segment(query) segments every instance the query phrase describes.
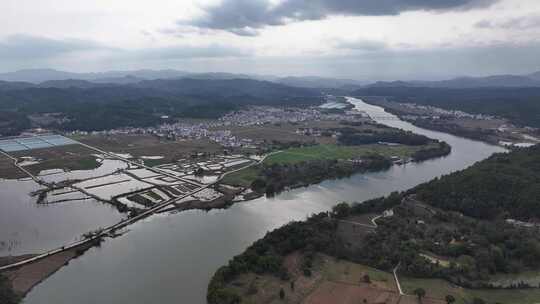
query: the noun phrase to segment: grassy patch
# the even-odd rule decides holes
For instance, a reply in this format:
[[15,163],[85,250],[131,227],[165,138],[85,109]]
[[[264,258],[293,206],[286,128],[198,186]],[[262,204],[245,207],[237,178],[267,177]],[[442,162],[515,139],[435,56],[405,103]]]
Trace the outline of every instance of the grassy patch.
[[359,158],[371,154],[377,154],[389,157],[392,156],[409,157],[415,152],[428,146],[414,146],[416,147],[402,145],[396,146],[379,145],[377,144],[372,145],[350,146],[341,146],[329,144],[327,145],[319,145],[288,149],[280,153],[275,154],[267,158],[264,162],[266,164],[272,164],[276,163],[283,164],[292,164],[306,161],[327,159],[325,160],[344,159]]
[[456,299],[458,304],[466,304],[471,302],[473,298],[480,298],[489,303],[501,303],[524,304],[528,304],[540,302],[540,289],[517,289],[495,290],[479,290],[465,289],[460,287],[454,286],[448,282],[440,279],[421,279],[401,277],[400,282],[404,291],[409,294],[413,293],[414,289],[419,288],[425,289],[428,297],[432,297],[444,299],[445,295],[453,295]]
[[94,156],[86,156],[82,157],[71,158],[61,159],[52,159],[44,161],[38,164],[28,166],[25,168],[34,174],[40,174],[38,173],[45,170],[56,169],[79,170],[92,170],[97,168],[101,165]]
[[236,172],[226,175],[224,179],[223,178],[223,183],[231,185],[247,187],[251,186],[251,184],[259,175],[260,169],[256,166],[249,167]]
[[391,273],[386,272],[363,265],[343,260],[337,260],[331,257],[327,257],[322,270],[325,279],[336,282],[342,282],[350,284],[359,284],[360,282],[364,282],[364,275],[368,275],[372,283],[382,288],[396,290],[395,282]]

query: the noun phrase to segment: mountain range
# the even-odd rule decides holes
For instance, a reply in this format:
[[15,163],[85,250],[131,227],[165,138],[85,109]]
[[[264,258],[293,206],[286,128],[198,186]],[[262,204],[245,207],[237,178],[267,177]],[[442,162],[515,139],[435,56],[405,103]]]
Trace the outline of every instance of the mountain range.
[[401,81],[377,82],[368,86],[373,87],[419,87],[442,88],[471,88],[494,87],[540,87],[540,72],[523,75],[497,75],[482,77],[460,77],[447,80],[435,81]]
[[72,87],[87,88],[115,85],[121,85],[139,83],[147,80],[188,78],[193,79],[225,80],[236,79],[250,79],[274,82],[292,87],[339,89],[351,91],[366,87],[419,87],[442,88],[470,88],[493,87],[540,87],[540,72],[522,75],[497,75],[482,77],[461,77],[445,80],[432,81],[426,80],[399,81],[384,81],[372,82],[350,79],[310,76],[280,77],[268,75],[260,75],[225,73],[194,73],[176,70],[144,70],[122,71],[111,71],[95,73],[77,73],[48,69],[30,69],[4,73],[0,73],[0,81],[11,82],[10,84],[0,83],[0,89],[5,88],[49,87],[64,88]]

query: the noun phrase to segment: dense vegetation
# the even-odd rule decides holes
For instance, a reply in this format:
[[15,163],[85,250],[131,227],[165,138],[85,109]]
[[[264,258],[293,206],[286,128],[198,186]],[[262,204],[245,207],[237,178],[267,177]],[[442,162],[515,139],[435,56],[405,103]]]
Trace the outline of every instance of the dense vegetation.
[[447,109],[455,109],[467,112],[481,114],[489,114],[507,118],[519,125],[526,125],[534,127],[540,127],[540,88],[469,88],[465,89],[414,87],[402,86],[392,86],[390,87],[372,87],[358,90],[353,93],[357,96],[386,96],[389,101],[403,102],[407,102],[434,106]]
[[[524,213],[527,209],[537,211],[540,205],[538,169],[540,164],[540,146],[503,154],[498,154],[467,169],[419,186],[403,193],[393,193],[389,196],[351,205],[344,203],[335,206],[331,212],[315,215],[303,222],[294,222],[269,233],[223,267],[216,273],[209,285],[208,294],[208,303],[238,303],[240,297],[226,287],[239,274],[250,272],[274,274],[287,281],[289,275],[281,265],[285,256],[299,250],[308,262],[304,262],[305,274],[309,276],[310,258],[315,252],[319,252],[390,271],[400,263],[399,271],[409,276],[428,278],[441,278],[462,286],[472,288],[493,288],[489,280],[491,275],[503,273],[518,273],[523,271],[540,269],[540,236],[535,228],[507,223],[504,218]],[[379,213],[390,208],[395,212],[393,216],[379,219],[374,233],[368,233],[363,236],[339,234],[339,219],[348,218],[352,215]],[[446,259],[447,264],[435,263],[420,255],[426,253]],[[519,282],[511,288],[536,287]]]
[[327,179],[334,179],[348,177],[355,173],[373,171],[378,171],[390,168],[392,164],[390,160],[380,155],[370,155],[363,158],[362,163],[354,163],[349,161],[329,160],[315,160],[292,164],[281,164],[261,165],[257,179],[253,181],[251,188],[255,191],[269,195],[283,191],[287,186],[291,188],[318,183]]
[[[342,133],[338,138],[338,144],[351,146],[358,145],[373,144],[382,142],[387,143],[391,143],[415,146],[425,145],[433,141],[426,136],[415,134],[409,131],[408,132],[400,131],[390,131],[374,132],[370,130],[359,131],[353,128],[342,128],[338,130]],[[372,132],[365,132],[370,131]]]
[[30,127],[30,122],[26,115],[22,114],[18,112],[10,111],[0,111],[0,135],[8,136],[19,135],[20,131],[26,129]]
[[415,161],[422,161],[433,158],[447,155],[451,152],[451,148],[447,143],[433,140],[425,136],[403,131],[380,131],[380,132],[369,130],[360,131],[357,129],[346,127],[347,128],[335,129],[342,134],[338,137],[338,144],[343,145],[352,146],[369,144],[382,143],[398,144],[410,146],[417,146],[426,145],[432,143],[436,143],[436,146],[419,150],[413,154],[411,158]]
[[26,116],[33,114],[58,113],[64,118],[48,126],[64,130],[101,130],[126,126],[144,127],[162,122],[161,116],[178,117],[215,118],[245,105],[300,105],[321,103],[322,98],[317,90],[290,87],[275,83],[245,79],[217,80],[193,79],[175,79],[173,80],[156,80],[124,85],[106,84],[101,86],[84,88],[76,87],[60,87],[54,88],[14,86],[0,86],[0,112],[10,112],[12,116],[6,116],[0,127],[0,134],[10,134],[19,132],[28,127]]
[[540,220],[540,145],[525,149],[521,149],[509,154],[495,154],[488,159],[478,163],[469,168],[419,186],[416,190],[420,199],[440,208],[462,212],[466,215],[486,219],[492,219],[510,217],[525,220]]

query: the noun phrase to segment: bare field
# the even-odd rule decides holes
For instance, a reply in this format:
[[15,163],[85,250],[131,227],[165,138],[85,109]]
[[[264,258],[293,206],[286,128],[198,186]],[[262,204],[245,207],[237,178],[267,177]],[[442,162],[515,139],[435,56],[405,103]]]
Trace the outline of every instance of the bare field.
[[244,138],[248,138],[254,140],[272,142],[272,141],[289,142],[297,141],[298,142],[315,142],[321,144],[336,144],[336,139],[331,137],[315,136],[309,136],[298,134],[295,131],[300,128],[311,128],[324,130],[347,127],[363,130],[369,129],[374,130],[378,129],[378,127],[372,125],[352,126],[343,125],[338,121],[312,121],[311,122],[297,123],[299,124],[284,123],[276,125],[251,126],[241,127],[231,127],[229,128],[234,135]]
[[218,144],[205,140],[173,141],[163,140],[151,135],[113,135],[109,136],[95,135],[83,136],[73,137],[74,139],[86,144],[93,146],[108,152],[121,153],[127,153],[136,158],[140,158],[146,156],[159,156],[164,157],[151,163],[154,165],[165,163],[170,163],[182,158],[186,158],[195,153],[220,153],[224,149]]
[[27,175],[23,172],[13,165],[13,160],[12,160],[5,156],[1,154],[0,155],[0,178],[11,179],[15,179],[27,177]]
[[271,125],[242,127],[232,127],[231,130],[233,135],[243,138],[248,138],[257,141],[262,141],[271,142],[275,141],[284,142],[310,142],[314,141],[319,142],[335,142],[335,139],[322,137],[306,136],[295,133],[296,129],[301,126],[296,126],[288,124],[284,124],[279,126]]
[[[303,275],[300,269],[303,259],[302,254],[297,252],[287,256],[284,261],[284,265],[287,269],[291,277],[291,281],[285,281],[271,275],[258,275],[251,273],[241,275],[228,286],[242,296],[242,303],[306,303],[310,304],[329,303],[345,304],[354,303],[397,303],[399,298],[392,274],[358,264],[340,260],[324,255],[317,255],[314,262],[312,275],[308,277]],[[369,275],[371,282],[367,284],[364,280],[364,275]],[[279,293],[283,288],[285,295],[284,299],[280,299]],[[294,287],[290,282],[294,280]]]
[[376,303],[397,304],[399,301],[399,296],[396,292],[381,290],[382,289],[372,287],[366,284],[356,285],[351,285],[342,283],[338,283],[330,281],[325,281],[320,284],[316,290],[305,299],[304,304],[324,304],[328,303],[343,304],[372,303]]
[[[23,162],[25,157],[30,157],[35,159],[40,163],[26,165],[25,168],[33,174],[37,175],[44,170],[55,169],[78,170],[89,170],[94,169],[100,166],[93,154],[96,152],[77,144],[72,145],[60,146],[53,147],[13,152],[10,153],[11,156],[18,159],[19,163]],[[17,178],[28,177],[13,165],[13,161],[4,156],[0,161],[0,178],[8,178],[12,179]]]

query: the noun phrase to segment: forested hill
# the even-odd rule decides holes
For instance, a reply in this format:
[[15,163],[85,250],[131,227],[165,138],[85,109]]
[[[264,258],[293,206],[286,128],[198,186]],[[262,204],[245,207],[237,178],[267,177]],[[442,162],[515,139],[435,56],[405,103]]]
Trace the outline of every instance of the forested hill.
[[[83,81],[72,80],[56,81],[38,85],[23,83],[0,82],[0,117],[7,117],[0,124],[0,135],[14,135],[31,125],[28,116],[54,112],[59,122],[51,127],[66,130],[100,130],[128,126],[149,126],[159,123],[162,116],[177,117],[213,118],[244,105],[290,105],[294,106],[318,104],[322,102],[321,93],[315,89],[298,88],[270,82],[247,79],[183,79],[151,80],[122,85],[114,84],[95,84]],[[43,87],[49,85],[55,87]]]
[[490,219],[510,217],[514,219],[540,221],[540,144],[533,147],[521,149],[508,154],[497,154],[462,171],[454,173],[421,185],[411,191],[416,193],[419,199],[434,206],[447,210],[459,211],[466,215],[478,218]]
[[385,96],[389,101],[414,103],[433,106],[448,109],[460,110],[471,113],[482,114],[489,114],[507,118],[516,124],[536,127],[540,127],[540,87],[516,88],[501,87],[467,88],[446,88],[412,87],[399,83],[395,85],[383,86],[375,86],[361,89],[354,92],[354,96]]

